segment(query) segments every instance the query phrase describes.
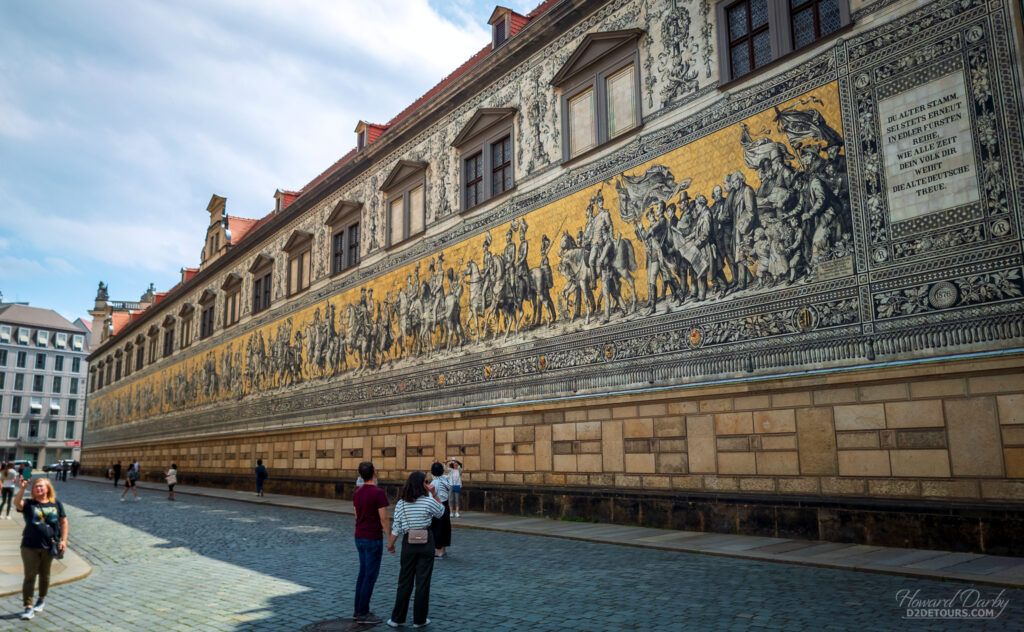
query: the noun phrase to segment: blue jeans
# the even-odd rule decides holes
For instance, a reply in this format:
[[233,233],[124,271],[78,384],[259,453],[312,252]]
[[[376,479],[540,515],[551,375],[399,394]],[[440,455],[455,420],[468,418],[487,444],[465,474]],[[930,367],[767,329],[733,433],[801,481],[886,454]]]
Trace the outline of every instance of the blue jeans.
[[370,539],[354,538],[359,557],[360,567],[356,585],[354,614],[358,616],[369,614],[369,606],[372,594],[379,572],[383,550],[383,539]]

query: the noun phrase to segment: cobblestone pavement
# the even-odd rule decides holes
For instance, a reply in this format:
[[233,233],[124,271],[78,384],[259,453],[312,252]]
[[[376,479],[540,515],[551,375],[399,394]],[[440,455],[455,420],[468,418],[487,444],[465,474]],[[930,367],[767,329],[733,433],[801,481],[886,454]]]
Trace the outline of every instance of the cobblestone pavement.
[[[990,621],[943,620],[905,621],[895,599],[899,590],[917,591],[920,599],[947,599],[972,586],[890,576],[465,529],[458,529],[449,559],[436,563],[431,594],[431,629],[472,631],[789,630],[1024,630],[1024,590],[1002,592],[1009,603],[1000,617]],[[20,596],[4,597],[0,629],[131,632],[296,631],[309,623],[350,615],[358,562],[351,535],[354,520],[348,516],[180,495],[172,504],[161,494],[144,491],[141,501],[120,503],[113,487],[72,480],[58,487],[59,498],[66,503],[72,528],[71,544],[95,569],[88,578],[53,588],[46,610],[31,621],[19,621]],[[385,555],[371,610],[387,618],[393,604],[399,557]],[[983,597],[995,597],[1001,589],[977,587]]]

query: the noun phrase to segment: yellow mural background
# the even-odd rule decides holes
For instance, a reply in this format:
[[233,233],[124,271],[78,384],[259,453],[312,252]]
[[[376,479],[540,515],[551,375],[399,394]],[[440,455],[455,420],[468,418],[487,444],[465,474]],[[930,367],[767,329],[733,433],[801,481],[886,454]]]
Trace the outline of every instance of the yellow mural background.
[[[337,318],[344,322],[346,306],[359,302],[361,288],[357,287],[290,315],[243,336],[239,336],[203,354],[169,365],[156,372],[92,397],[89,405],[90,425],[97,428],[124,423],[140,418],[173,412],[179,408],[169,401],[164,389],[179,375],[196,375],[212,356],[216,372],[222,370],[225,353],[237,354],[244,370],[246,339],[259,333],[267,340],[276,335],[281,322],[292,320],[291,337],[297,331],[304,331],[318,309],[323,313],[327,302],[334,305]],[[574,237],[586,223],[586,209],[591,199],[600,190],[613,220],[614,230],[633,242],[638,269],[634,276],[640,301],[647,300],[647,290],[644,249],[631,226],[620,219],[614,176],[601,184],[594,185],[527,214],[529,250],[528,262],[531,269],[539,266],[541,261],[541,236],[546,234],[552,243],[548,253],[554,284],[551,294],[555,303],[566,282],[558,271],[559,234],[564,230]],[[677,181],[688,178],[692,180],[687,192],[691,198],[703,193],[710,201],[713,187],[722,184],[726,175],[739,170],[746,175],[748,184],[757,188],[757,173],[745,166],[740,141],[741,126],[737,123],[627,171],[626,175],[641,175],[656,163],[668,167]],[[780,109],[812,96],[823,102],[807,106],[817,109],[833,129],[843,135],[837,82],[832,82],[779,105]],[[415,263],[385,274],[362,287],[373,288],[374,299],[381,303],[389,291],[404,289],[407,276],[413,274]],[[446,267],[456,267],[461,257],[474,260],[482,269],[483,235],[478,235],[444,251]],[[761,136],[763,127],[769,130],[772,139],[788,144],[786,137],[775,129],[773,107],[743,120],[754,137]],[[191,398],[186,408],[248,395],[248,388],[234,393],[222,385],[213,395],[201,391]],[[492,243],[490,250],[496,257],[504,251],[509,224],[491,229]],[[462,321],[468,333],[469,290],[467,285],[461,301]],[[436,254],[421,260],[420,281],[427,281],[429,260]],[[304,344],[302,354],[303,378],[317,377],[310,373]],[[524,322],[533,318],[532,307],[528,302],[524,307]],[[625,303],[632,299],[625,285],[622,294]],[[540,336],[545,335],[542,327],[534,331]],[[518,246],[518,232],[512,240]]]

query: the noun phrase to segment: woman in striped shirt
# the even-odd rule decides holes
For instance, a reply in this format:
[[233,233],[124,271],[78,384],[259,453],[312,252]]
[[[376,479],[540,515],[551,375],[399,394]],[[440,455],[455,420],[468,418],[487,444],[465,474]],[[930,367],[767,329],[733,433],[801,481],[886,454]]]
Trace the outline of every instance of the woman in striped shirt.
[[[392,520],[392,529],[387,548],[390,553],[394,553],[396,540],[401,537],[403,542],[396,600],[391,617],[387,622],[388,626],[395,628],[403,624],[407,616],[410,596],[415,588],[413,627],[418,628],[428,624],[429,592],[434,560],[434,539],[429,529],[432,519],[443,516],[446,510],[439,498],[434,485],[427,484],[424,472],[416,471],[411,473],[400,493]],[[421,543],[410,543],[408,533],[414,530],[426,530],[426,541]]]
[[451,490],[451,482],[441,463],[435,462],[431,468],[431,473],[438,498],[444,506],[444,512],[442,516],[433,520],[431,524],[431,529],[433,533],[435,550],[435,559],[444,559],[446,548],[451,545],[451,515],[448,502]]

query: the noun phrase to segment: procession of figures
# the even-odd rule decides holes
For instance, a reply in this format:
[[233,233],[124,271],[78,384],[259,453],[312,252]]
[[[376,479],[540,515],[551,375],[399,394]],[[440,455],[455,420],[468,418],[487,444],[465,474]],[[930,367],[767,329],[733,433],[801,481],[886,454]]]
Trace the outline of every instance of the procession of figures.
[[[210,352],[193,368],[179,367],[159,390],[143,386],[123,403],[142,415],[163,405],[174,407],[281,387],[348,372],[374,370],[406,360],[417,361],[480,343],[507,345],[529,331],[537,337],[556,336],[574,327],[645,317],[735,295],[811,281],[820,263],[852,254],[852,226],[842,138],[812,105],[821,103],[812,97],[784,109],[775,108],[776,141],[767,127],[754,133],[742,122],[737,131],[744,164],[754,173],[756,188],[742,169],[728,174],[708,192],[691,191],[692,178],[677,179],[666,166],[656,164],[637,175],[623,175],[599,188],[578,217],[565,217],[552,238],[543,233],[537,243],[524,216],[509,223],[499,251],[490,233],[468,243],[454,262],[442,251],[380,295],[363,286],[357,300],[339,308],[327,300],[305,324],[283,319],[270,334],[259,330],[217,354]],[[617,194],[619,222],[614,221],[605,199],[606,186]],[[537,245],[539,264],[529,266],[530,250]],[[556,293],[556,273],[565,285]]]

